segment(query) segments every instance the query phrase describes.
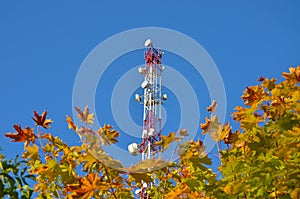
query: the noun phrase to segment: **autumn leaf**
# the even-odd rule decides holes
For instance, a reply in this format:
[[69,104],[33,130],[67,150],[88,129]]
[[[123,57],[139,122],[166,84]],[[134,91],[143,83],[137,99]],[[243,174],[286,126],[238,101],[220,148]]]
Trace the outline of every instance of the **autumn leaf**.
[[135,180],[135,181],[141,183],[142,181],[148,183],[153,181],[150,174],[151,172],[162,169],[169,165],[170,164],[166,161],[161,160],[161,158],[157,158],[159,159],[149,159],[139,162],[135,165],[131,165],[128,169],[129,176]]
[[230,122],[226,123],[223,127],[222,125],[218,126],[221,128],[215,129],[215,131],[211,132],[210,133],[212,137],[216,142],[224,140],[226,137],[227,135],[228,137],[231,132],[232,128],[229,123]]
[[226,194],[231,195],[232,195],[245,190],[247,189],[248,185],[244,186],[242,181],[238,182],[231,182],[226,185],[223,189]]
[[25,142],[25,146],[29,145],[30,142],[34,143],[36,139],[36,136],[31,128],[27,127],[24,129],[22,129],[20,125],[15,124],[13,127],[18,132],[14,133],[6,133],[5,136],[9,138],[10,138],[14,139],[10,141],[15,142]]
[[154,180],[150,177],[152,176],[148,173],[129,173],[129,180],[135,181],[136,183],[141,184],[143,182],[150,183]]
[[40,155],[39,154],[39,150],[37,145],[35,144],[31,146],[26,146],[25,148],[25,152],[23,153],[22,158],[26,159],[30,159],[34,162],[39,159]]
[[124,166],[120,161],[115,159],[109,155],[103,152],[99,152],[99,151],[97,152],[93,150],[93,151],[90,152],[99,160],[102,165],[105,165],[113,169],[114,169],[115,172],[120,172],[124,167]]
[[252,105],[257,103],[261,100],[267,95],[264,90],[264,89],[258,86],[253,86],[249,87],[246,87],[246,91],[245,89],[243,96],[242,94],[242,99],[247,106],[252,106]]
[[130,174],[131,173],[147,173],[151,172],[164,168],[169,165],[169,162],[162,160],[160,156],[158,159],[147,159],[143,161],[139,162],[135,165],[131,165],[128,170]]
[[78,113],[77,116],[81,121],[91,125],[94,123],[94,113],[89,114],[91,113],[89,113],[89,108],[86,106],[83,112],[81,110],[79,107],[75,107],[75,109]]
[[210,112],[211,112],[215,113],[217,105],[216,101],[214,100],[213,100],[211,105],[208,107],[207,106],[207,111]]
[[73,130],[77,131],[78,127],[76,126],[71,117],[67,115],[66,118],[67,124],[68,122],[68,127],[69,129],[73,129]]
[[299,188],[295,188],[290,194],[291,198],[294,199],[299,199],[300,197],[300,189]]
[[105,182],[101,182],[103,181],[98,177],[98,175],[94,173],[90,173],[85,176],[78,179],[79,183],[77,184],[72,184],[68,185],[65,187],[67,191],[71,193],[72,194],[68,194],[68,198],[73,199],[78,198],[83,199],[87,199],[92,198],[95,193],[99,190],[105,191],[110,189],[110,185]]
[[180,129],[178,133],[180,136],[185,136],[185,137],[190,135],[187,133],[187,129]]
[[262,82],[264,81],[264,77],[260,76],[257,80],[257,81]]
[[284,72],[282,73],[282,77],[286,79],[292,84],[299,83],[300,81],[300,66],[296,67],[298,68],[290,67],[289,70],[290,73]]
[[276,79],[274,78],[273,77],[270,81],[267,77],[261,84],[261,86],[269,90],[270,91],[272,91],[275,87]]
[[31,118],[37,123],[34,125],[39,126],[41,126],[46,129],[50,128],[49,123],[50,125],[53,121],[50,119],[46,119],[48,111],[47,113],[46,109],[42,114],[43,115],[39,115],[36,111],[35,109],[34,112],[34,117]]
[[204,146],[202,141],[198,138],[198,141],[191,140],[181,145],[180,144],[179,152],[180,158],[186,162],[190,162],[195,168],[199,168],[203,170],[207,170],[205,166],[201,165],[203,164],[210,165],[212,164],[211,159],[208,158],[206,153],[205,152],[205,146]]
[[111,128],[114,128],[110,125],[105,124],[103,127],[99,128],[96,132],[100,137],[100,140],[103,145],[107,145],[114,144],[118,142],[117,138],[118,138],[120,134],[119,133],[119,132],[114,129]]
[[89,152],[86,152],[88,153],[82,155],[82,156],[78,158],[79,163],[83,163],[83,170],[86,171],[91,171],[93,166],[96,164],[100,163],[99,162],[94,156],[94,155]]
[[224,192],[229,195],[232,194],[233,194],[234,190],[233,183],[228,183],[224,188]]
[[174,199],[178,198],[182,198],[180,196],[183,194],[192,192],[190,191],[190,187],[185,184],[181,184],[179,185],[173,190],[169,192],[166,196],[166,198]]
[[158,146],[162,146],[163,148],[163,150],[165,150],[169,147],[171,143],[182,140],[178,137],[176,137],[175,132],[171,132],[169,135],[165,136],[160,136],[161,140],[154,143],[154,144]]
[[231,144],[235,142],[238,138],[239,134],[240,136],[240,132],[238,129],[236,132],[232,133],[231,129],[226,135],[224,139],[224,143],[227,144]]
[[206,117],[206,121],[203,125],[203,123],[200,124],[201,129],[205,131],[201,133],[204,134],[208,131],[211,121],[208,117]]

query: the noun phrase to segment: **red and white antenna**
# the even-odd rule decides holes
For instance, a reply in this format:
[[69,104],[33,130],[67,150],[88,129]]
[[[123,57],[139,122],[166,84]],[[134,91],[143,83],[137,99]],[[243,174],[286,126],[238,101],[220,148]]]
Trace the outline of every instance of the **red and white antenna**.
[[[145,76],[141,86],[145,90],[143,95],[136,94],[135,97],[136,101],[142,103],[144,108],[143,111],[143,120],[142,141],[140,144],[134,143],[130,144],[128,147],[129,152],[135,156],[141,153],[142,157],[142,160],[153,159],[157,158],[156,154],[161,151],[161,147],[155,145],[154,143],[160,140],[160,136],[162,132],[162,107],[163,101],[167,100],[167,94],[162,94],[162,73],[164,69],[162,62],[163,51],[154,48],[151,40],[147,39],[145,42],[145,46],[147,49],[145,52],[145,65],[138,68],[139,73]],[[136,194],[140,196],[141,199],[149,199],[147,192],[147,188],[151,188],[152,184],[143,183],[143,188],[136,190]]]

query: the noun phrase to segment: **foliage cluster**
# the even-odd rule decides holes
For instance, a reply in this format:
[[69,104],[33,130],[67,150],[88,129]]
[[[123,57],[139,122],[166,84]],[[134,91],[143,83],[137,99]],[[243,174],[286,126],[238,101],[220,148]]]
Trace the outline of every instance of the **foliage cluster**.
[[[151,182],[155,185],[147,192],[152,199],[171,198],[290,198],[296,199],[300,197],[300,151],[300,66],[282,74],[284,81],[278,84],[275,79],[259,77],[259,85],[247,87],[242,96],[245,107],[238,106],[232,115],[234,120],[240,124],[240,128],[234,131],[229,123],[221,124],[215,114],[215,110],[217,105],[215,101],[207,109],[210,116],[206,118],[206,122],[200,125],[203,134],[209,133],[217,144],[221,164],[218,169],[222,176],[218,176],[207,166],[213,163],[205,152],[205,147],[200,139],[181,142],[183,136],[187,136],[187,130],[181,130],[162,137],[161,141],[155,143],[165,150],[171,143],[178,142],[178,161],[169,162],[159,159],[142,161],[126,169],[122,164],[105,153],[102,146],[116,144],[119,134],[111,125],[106,125],[96,130],[92,129],[94,114],[89,112],[87,107],[83,110],[76,108],[79,117],[83,124],[79,126],[73,122],[72,117],[66,116],[68,127],[78,134],[83,141],[81,146],[70,146],[62,141],[59,137],[55,137],[47,132],[53,120],[47,118],[46,110],[40,116],[35,110],[33,119],[37,130],[29,127],[23,128],[19,125],[13,125],[17,133],[7,133],[6,136],[17,142],[24,142],[24,152],[22,156],[23,161],[8,162],[1,155],[0,176],[1,196],[21,194],[23,198],[29,198],[34,190],[38,198],[68,198],[72,199],[81,198],[114,198],[123,199],[134,198],[133,191],[141,186],[141,182]],[[27,185],[26,178],[32,178],[36,179],[33,190]],[[223,142],[227,147],[220,147]]]

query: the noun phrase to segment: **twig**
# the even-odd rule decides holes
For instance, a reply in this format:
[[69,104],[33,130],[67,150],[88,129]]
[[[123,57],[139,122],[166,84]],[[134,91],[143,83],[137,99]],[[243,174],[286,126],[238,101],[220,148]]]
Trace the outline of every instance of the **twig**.
[[218,152],[218,156],[220,161],[221,166],[222,164],[221,157],[220,148],[218,142],[218,140],[216,143]]
[[40,131],[40,127],[38,126],[35,128],[37,129],[39,142],[41,146],[42,149],[43,146],[40,133],[42,133]]
[[169,161],[172,161],[172,159],[174,155],[175,154],[179,144],[178,142],[174,150],[173,151]]
[[113,188],[111,184],[112,182],[109,175],[107,170],[105,166],[103,164],[103,167],[105,171],[107,178],[109,182],[110,188],[115,199],[118,199]]

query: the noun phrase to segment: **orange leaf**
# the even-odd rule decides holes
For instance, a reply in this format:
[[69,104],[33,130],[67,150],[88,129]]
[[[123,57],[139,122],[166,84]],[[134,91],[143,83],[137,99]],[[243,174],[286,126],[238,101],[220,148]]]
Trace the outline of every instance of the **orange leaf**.
[[250,87],[246,87],[246,91],[245,89],[243,96],[242,94],[242,100],[244,101],[245,105],[250,106],[256,105],[267,96],[267,94],[262,87],[258,86],[252,86]]
[[73,130],[77,131],[77,127],[74,122],[73,122],[71,117],[67,115],[66,118],[67,124],[68,122],[68,127],[69,129],[73,129]]
[[282,77],[283,77],[293,84],[298,83],[300,82],[300,66],[297,66],[297,68],[290,67],[289,69],[290,73],[284,72],[282,73]]
[[30,142],[34,143],[36,138],[36,136],[33,132],[33,129],[27,127],[24,129],[22,129],[20,125],[15,124],[13,127],[18,132],[14,133],[6,133],[5,136],[9,138],[10,138],[14,139],[10,141],[17,142],[25,142],[27,146],[29,143]]
[[37,123],[34,125],[39,126],[41,126],[46,129],[50,128],[49,123],[50,125],[53,121],[50,119],[46,119],[47,113],[49,113],[45,110],[42,114],[43,115],[39,115],[36,111],[35,109],[34,112],[34,116],[36,116],[31,118]]
[[68,196],[68,198],[76,198],[85,199],[92,198],[94,194],[98,192],[99,190],[104,191],[108,190],[111,188],[110,187],[106,182],[102,182],[102,181],[98,176],[98,175],[94,173],[90,173],[85,176],[78,179],[79,183],[77,184],[70,184],[65,187],[66,191],[70,193]]
[[201,129],[205,131],[201,134],[205,134],[209,127],[211,122],[209,118],[207,116],[206,119],[206,123],[202,124],[200,124]]

